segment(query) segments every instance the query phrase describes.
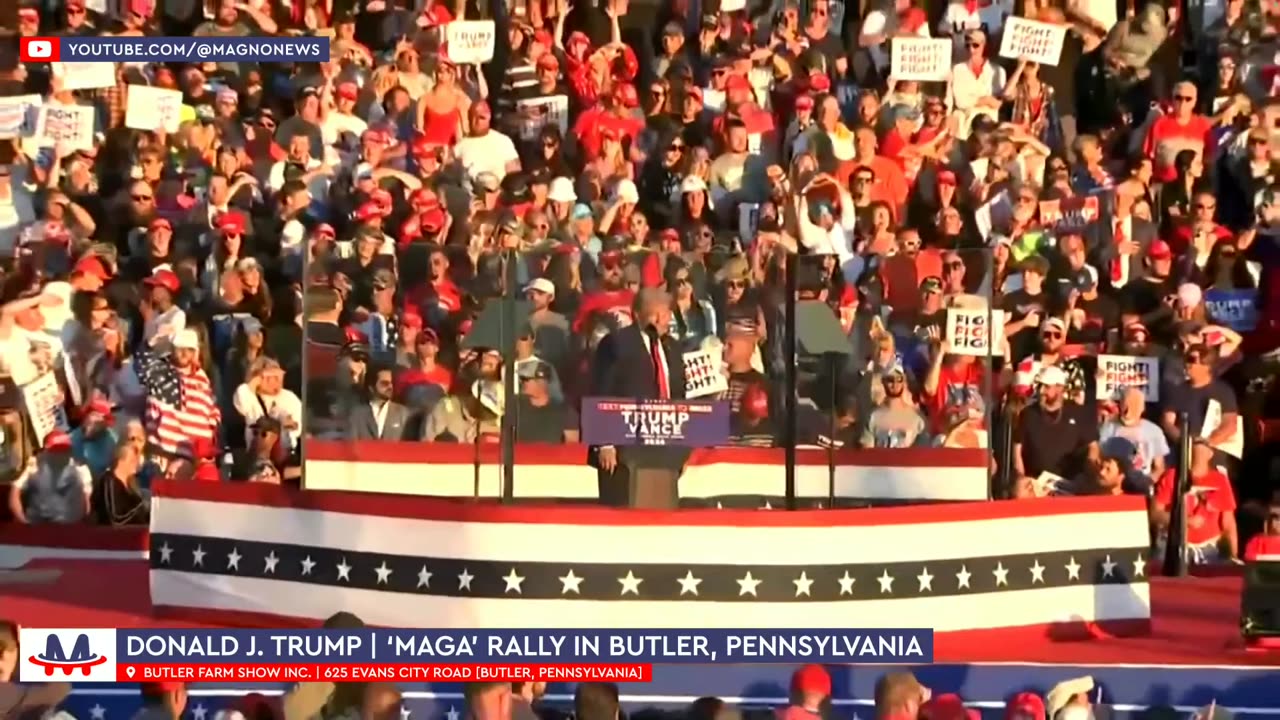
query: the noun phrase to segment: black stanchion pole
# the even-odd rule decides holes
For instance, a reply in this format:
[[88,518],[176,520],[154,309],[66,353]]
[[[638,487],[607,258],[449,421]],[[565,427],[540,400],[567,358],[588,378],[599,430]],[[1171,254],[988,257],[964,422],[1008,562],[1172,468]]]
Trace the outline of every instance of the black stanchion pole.
[[827,452],[828,472],[828,489],[827,508],[833,508],[835,504],[836,450],[839,374],[844,356],[827,353],[828,370],[830,375],[830,399]]
[[784,392],[785,396],[785,435],[784,440],[786,505],[788,510],[796,510],[797,416],[797,374],[796,359],[797,339],[796,335],[797,317],[797,281],[799,256],[791,253],[786,259],[785,290],[785,325],[783,343],[785,374]]
[[503,309],[502,314],[504,331],[502,352],[504,361],[503,373],[504,381],[504,409],[501,428],[502,471],[499,496],[505,504],[513,500],[514,481],[515,419],[511,412],[517,407],[516,398],[515,363],[517,327],[516,306],[519,254],[514,250],[507,250],[505,255]]
[[1186,550],[1186,497],[1190,483],[1190,469],[1193,439],[1190,432],[1190,425],[1187,413],[1181,413],[1178,420],[1180,434],[1179,453],[1179,463],[1175,477],[1175,485],[1166,541],[1163,574],[1170,577],[1187,576]]

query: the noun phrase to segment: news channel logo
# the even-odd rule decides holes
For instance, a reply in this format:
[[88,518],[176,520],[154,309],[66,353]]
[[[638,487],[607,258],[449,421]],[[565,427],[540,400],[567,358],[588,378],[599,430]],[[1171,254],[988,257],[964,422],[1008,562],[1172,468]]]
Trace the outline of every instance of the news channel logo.
[[28,681],[37,681],[42,678],[73,680],[77,682],[116,682],[116,630],[110,629],[59,628],[20,628],[19,641],[21,658],[20,677]]

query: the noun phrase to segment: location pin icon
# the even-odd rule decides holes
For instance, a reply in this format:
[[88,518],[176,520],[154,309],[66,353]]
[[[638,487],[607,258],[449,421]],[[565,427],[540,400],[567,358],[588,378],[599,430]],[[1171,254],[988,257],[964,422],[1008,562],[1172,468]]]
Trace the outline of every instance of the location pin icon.
[[136,671],[133,666],[126,666],[126,674],[131,680],[134,676]]

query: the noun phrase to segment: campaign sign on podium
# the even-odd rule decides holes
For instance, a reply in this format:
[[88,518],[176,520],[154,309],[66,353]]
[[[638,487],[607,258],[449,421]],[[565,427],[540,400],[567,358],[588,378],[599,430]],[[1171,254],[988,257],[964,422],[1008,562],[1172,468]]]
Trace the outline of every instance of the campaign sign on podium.
[[727,444],[730,434],[730,410],[728,401],[708,400],[659,400],[628,398],[585,398],[582,403],[581,423],[583,439],[588,445],[710,447]]

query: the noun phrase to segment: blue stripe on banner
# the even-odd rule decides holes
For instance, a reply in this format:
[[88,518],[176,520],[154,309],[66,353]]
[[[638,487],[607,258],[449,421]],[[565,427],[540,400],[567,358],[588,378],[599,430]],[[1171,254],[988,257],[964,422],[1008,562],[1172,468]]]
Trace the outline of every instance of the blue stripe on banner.
[[[1276,668],[1260,667],[1000,665],[936,665],[915,669],[916,676],[936,693],[957,692],[970,706],[982,711],[985,720],[1002,718],[1005,700],[1026,689],[1043,694],[1063,680],[1091,674],[1101,689],[1102,703],[1109,706],[1117,716],[1127,716],[1153,705],[1170,705],[1187,714],[1214,702],[1244,718],[1273,720],[1280,715],[1280,694],[1275,693]],[[669,711],[685,707],[701,696],[713,695],[738,706],[771,707],[785,705],[794,666],[688,665],[684,666],[655,666],[652,684],[621,684],[622,699],[630,712],[650,706]],[[107,687],[87,685],[76,687],[65,705],[80,720],[122,720],[132,716],[139,704],[136,686],[121,684]],[[865,716],[873,704],[874,684],[889,666],[828,666],[833,682],[833,704],[841,717]],[[458,720],[463,707],[460,684],[406,684],[401,686],[409,720]],[[246,689],[209,683],[191,688],[186,717],[198,720],[212,720],[214,712],[234,705],[245,694],[281,695],[287,686],[263,683]],[[572,702],[572,686],[552,683],[546,701],[562,708]],[[101,717],[91,711],[97,705],[104,711]]]

